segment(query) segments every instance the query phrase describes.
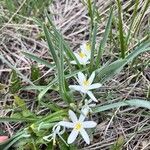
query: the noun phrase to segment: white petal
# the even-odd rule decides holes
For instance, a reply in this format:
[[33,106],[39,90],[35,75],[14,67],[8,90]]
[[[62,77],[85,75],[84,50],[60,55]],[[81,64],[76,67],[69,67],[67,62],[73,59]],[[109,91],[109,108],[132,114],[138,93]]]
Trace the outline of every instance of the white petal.
[[[86,117],[86,115],[85,115],[83,111],[83,113],[81,112],[79,119],[80,122],[83,122]],[[82,110],[81,109],[81,111],[82,111]]]
[[74,53],[74,54],[79,62],[80,63],[82,63],[82,59],[81,58],[78,54],[79,53]]
[[67,143],[70,144],[74,142],[77,137],[79,132],[75,130],[72,130],[72,131],[69,136],[67,140]]
[[81,51],[85,52],[86,50],[86,42],[84,42],[80,47]]
[[74,128],[74,124],[70,122],[65,121],[61,121],[60,120],[59,125],[69,128]]
[[90,108],[87,106],[89,105],[86,106],[81,109],[81,113],[86,117],[88,115]]
[[93,128],[98,124],[96,122],[92,121],[87,121],[83,122],[84,129],[85,128]]
[[75,85],[70,85],[69,88],[83,93],[87,93],[87,90],[82,87],[83,86]]
[[69,110],[69,116],[72,121],[73,122],[77,122],[78,119],[77,118],[76,114],[71,110]]
[[88,89],[91,90],[92,89],[96,89],[101,87],[103,85],[99,83],[95,83],[95,84],[90,85]]
[[80,86],[85,79],[86,81],[86,79],[85,75],[81,72],[79,72],[78,75],[78,79],[80,83]]
[[87,93],[92,100],[96,102],[99,102],[97,100],[91,91],[88,91]]
[[80,132],[84,140],[87,144],[90,144],[90,140],[88,135],[86,131],[84,130],[86,129],[81,129]]
[[95,72],[93,72],[89,78],[89,80],[88,78],[89,84],[93,84],[92,83],[95,77]]
[[72,61],[69,63],[73,64],[77,64],[76,61]]

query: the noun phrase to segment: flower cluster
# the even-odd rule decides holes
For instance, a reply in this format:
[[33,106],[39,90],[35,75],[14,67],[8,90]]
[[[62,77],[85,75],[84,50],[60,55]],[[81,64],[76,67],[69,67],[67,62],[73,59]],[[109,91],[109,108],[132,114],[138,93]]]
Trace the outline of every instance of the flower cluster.
[[[72,110],[69,110],[69,117],[71,121],[72,122],[66,121],[61,121],[59,122],[53,127],[52,132],[50,135],[43,137],[43,139],[49,142],[52,140],[54,145],[56,144],[56,139],[57,135],[59,137],[67,144],[67,143],[70,144],[74,142],[78,135],[80,133],[84,140],[87,144],[90,144],[90,139],[85,129],[89,128],[93,128],[96,127],[97,123],[93,121],[88,121],[84,120],[88,117],[88,114],[92,112],[92,109],[90,109],[96,105],[95,102],[99,102],[98,101],[94,95],[91,90],[99,88],[102,86],[100,83],[93,83],[95,78],[95,72],[92,73],[89,77],[81,72],[80,71],[77,75],[77,77],[75,77],[78,83],[78,85],[71,85],[68,87],[72,90],[78,91],[79,92],[85,96],[88,95],[89,99],[85,99],[84,101],[84,105],[82,105],[79,118],[77,116]],[[74,52],[75,55],[77,59],[81,65],[85,65],[88,64],[91,56],[91,49],[89,44],[88,43],[84,43],[84,44],[80,46],[81,50],[80,52]],[[66,143],[62,136],[63,133],[65,132],[66,128],[72,128],[72,130],[68,138]],[[75,60],[70,63],[76,64]]]

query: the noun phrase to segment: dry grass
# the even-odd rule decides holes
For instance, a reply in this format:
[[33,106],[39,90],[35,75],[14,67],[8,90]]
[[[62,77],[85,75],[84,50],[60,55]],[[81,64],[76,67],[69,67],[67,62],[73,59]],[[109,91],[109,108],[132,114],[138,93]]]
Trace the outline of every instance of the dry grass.
[[[149,112],[145,110],[137,108],[130,108],[126,107],[124,108],[119,108],[111,112],[96,114],[95,119],[99,123],[93,137],[93,141],[90,146],[84,145],[81,140],[79,144],[79,149],[90,150],[108,150],[115,143],[118,138],[122,138],[124,142],[123,150],[150,150],[150,123]],[[16,24],[12,19],[1,25],[0,34],[0,54],[3,54],[8,61],[15,66],[26,76],[30,77],[30,67],[34,62],[24,56],[21,52],[23,50],[28,52],[32,52],[41,58],[48,60],[51,59],[47,53],[47,45],[45,41],[41,40],[41,31],[36,24],[32,22],[32,18],[22,16],[19,14],[23,21]],[[148,65],[143,69],[143,66],[133,64],[133,67],[128,67],[111,81],[105,84],[101,90],[96,93],[99,95],[99,103],[104,104],[111,100],[116,101],[132,98],[150,99],[150,69]],[[53,20],[56,26],[62,33],[65,39],[69,42],[71,47],[74,50],[78,48],[81,43],[89,38],[89,19],[87,15],[87,8],[78,0],[56,0],[49,8],[53,15]],[[102,34],[104,31],[109,8],[114,2],[99,0],[97,6],[101,14],[102,20],[99,25],[98,40],[101,39]],[[4,92],[0,92],[0,116],[6,116],[10,114],[11,110],[5,108],[13,104],[13,98],[11,94],[7,93],[7,86]],[[10,75],[11,69],[0,61],[0,83],[5,84],[9,87],[10,81]],[[123,6],[124,12],[124,29],[129,29],[130,15],[133,8],[130,1],[125,1]],[[136,41],[145,37],[145,32],[148,31],[148,17],[150,14],[150,9],[148,9],[141,25],[140,33]],[[2,123],[0,126],[4,131],[5,129],[10,136],[20,127],[20,124]],[[26,92],[25,98],[31,109],[33,109],[35,105],[33,94],[36,94],[33,92]],[[39,65],[42,74],[42,78],[47,78],[51,76],[51,70],[47,70],[43,65]],[[139,61],[143,61],[144,65],[150,58],[150,53],[146,53],[139,58]],[[106,50],[107,53],[104,56],[104,60],[116,54]],[[1,6],[1,14],[7,18],[7,10]],[[141,7],[144,1],[140,1]],[[41,113],[46,110],[41,111],[35,113]],[[134,46],[134,43],[130,46]]]

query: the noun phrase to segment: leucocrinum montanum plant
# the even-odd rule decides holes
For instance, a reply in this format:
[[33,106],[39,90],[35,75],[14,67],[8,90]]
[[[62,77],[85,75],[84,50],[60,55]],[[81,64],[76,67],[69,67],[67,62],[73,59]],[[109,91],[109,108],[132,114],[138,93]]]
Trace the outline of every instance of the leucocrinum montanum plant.
[[[43,29],[45,36],[43,40],[46,40],[48,45],[48,51],[51,57],[51,63],[38,57],[31,53],[22,52],[25,56],[35,61],[44,65],[51,70],[52,74],[48,84],[44,86],[38,85],[30,81],[19,71],[13,66],[1,55],[0,56],[4,63],[13,68],[20,77],[31,85],[21,89],[26,90],[35,90],[39,92],[37,100],[38,109],[46,107],[44,115],[36,115],[29,111],[27,106],[22,99],[15,95],[14,98],[18,108],[23,110],[19,121],[26,122],[28,123],[23,125],[25,126],[23,130],[19,131],[16,135],[12,136],[9,140],[2,144],[0,144],[0,149],[7,150],[13,145],[20,147],[20,149],[25,147],[28,149],[32,148],[37,149],[45,147],[52,149],[74,150],[78,148],[77,144],[80,140],[84,141],[84,146],[89,145],[93,138],[95,130],[99,122],[93,114],[112,109],[118,108],[122,106],[131,106],[142,107],[150,109],[150,102],[145,100],[137,99],[127,100],[116,102],[108,102],[103,105],[100,104],[100,99],[99,94],[104,85],[124,68],[128,64],[140,54],[150,50],[150,41],[146,40],[136,44],[136,46],[131,50],[129,52],[127,48],[130,41],[124,39],[122,28],[119,29],[120,36],[116,39],[120,38],[119,42],[123,48],[121,51],[121,56],[113,59],[105,63],[101,63],[101,59],[103,55],[110,32],[112,28],[113,10],[111,9],[103,36],[101,41],[96,42],[98,26],[97,15],[95,18],[95,4],[89,3],[88,6],[92,8],[89,10],[91,25],[90,36],[88,41],[83,41],[79,47],[73,51],[52,22],[50,16],[46,13],[48,23],[44,24],[42,21],[38,21],[38,25]],[[18,118],[13,118],[12,116],[11,121],[18,121]],[[1,118],[5,121],[8,121],[8,118]],[[48,94],[55,92],[55,95]],[[119,20],[119,25],[121,25],[121,20]],[[127,52],[124,51],[126,46]],[[54,100],[59,101],[58,103]]]

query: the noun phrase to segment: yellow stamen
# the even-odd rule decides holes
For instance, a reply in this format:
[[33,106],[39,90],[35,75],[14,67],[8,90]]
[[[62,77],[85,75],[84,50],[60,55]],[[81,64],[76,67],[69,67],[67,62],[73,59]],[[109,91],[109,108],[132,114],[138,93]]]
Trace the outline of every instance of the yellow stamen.
[[88,86],[89,85],[89,81],[88,80],[84,80],[83,83],[84,86]]
[[91,46],[90,43],[86,43],[86,50],[89,51],[91,50]]
[[84,58],[86,56],[83,52],[79,52],[79,56],[82,58]]
[[77,123],[76,124],[74,128],[75,130],[79,131],[82,127],[83,125],[79,122]]

